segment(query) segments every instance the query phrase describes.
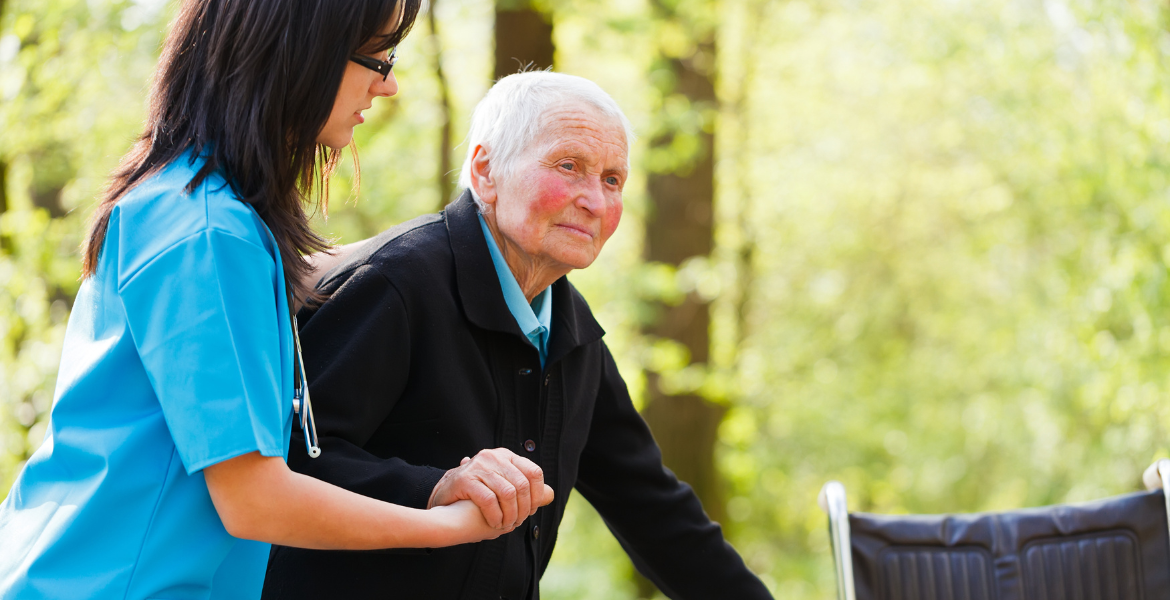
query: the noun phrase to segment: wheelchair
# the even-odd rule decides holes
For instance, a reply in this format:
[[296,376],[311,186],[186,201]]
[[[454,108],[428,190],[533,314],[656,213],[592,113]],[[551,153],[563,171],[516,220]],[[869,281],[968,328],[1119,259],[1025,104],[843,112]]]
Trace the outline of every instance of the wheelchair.
[[828,516],[839,600],[1170,600],[1170,459],[1160,459],[1148,468],[1142,477],[1147,491],[1086,503],[977,514],[889,516],[847,512],[845,487],[835,480],[824,484],[818,502]]

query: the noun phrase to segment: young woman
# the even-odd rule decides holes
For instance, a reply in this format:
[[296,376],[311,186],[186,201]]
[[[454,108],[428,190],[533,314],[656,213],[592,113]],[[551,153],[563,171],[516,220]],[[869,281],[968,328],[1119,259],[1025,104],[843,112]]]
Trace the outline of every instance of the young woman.
[[357,549],[443,546],[495,538],[506,530],[491,529],[469,501],[424,512],[383,503],[289,471],[285,463],[291,426],[313,427],[289,305],[310,295],[305,255],[328,247],[309,227],[303,201],[324,194],[324,181],[374,97],[396,94],[393,48],[408,31],[419,9],[418,0],[186,0],[169,33],[156,74],[145,132],[123,161],[94,216],[84,252],[84,278],[68,326],[49,431],[0,508],[0,598],[206,598],[223,591],[260,590],[265,552],[235,553],[252,559],[223,565],[239,538],[306,548]]

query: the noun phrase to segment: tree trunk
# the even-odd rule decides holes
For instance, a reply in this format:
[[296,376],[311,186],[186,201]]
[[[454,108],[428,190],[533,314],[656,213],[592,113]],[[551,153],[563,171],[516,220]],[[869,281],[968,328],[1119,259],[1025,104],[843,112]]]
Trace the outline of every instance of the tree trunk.
[[29,192],[34,207],[46,209],[52,218],[62,218],[66,213],[62,204],[62,196],[65,186],[76,177],[76,170],[71,163],[67,147],[58,143],[51,143],[36,150],[30,154],[33,166],[32,179]]
[[[7,179],[8,165],[7,161],[0,158],[0,214],[8,211],[7,186]],[[0,0],[0,22],[3,21],[5,10],[6,0]]]
[[61,204],[61,199],[64,188],[63,186],[54,186],[42,189],[40,188],[34,188],[31,192],[31,198],[34,206],[38,208],[42,208],[46,210],[52,218],[62,218],[66,213]]
[[453,198],[454,184],[452,180],[451,142],[452,132],[452,112],[449,87],[442,65],[442,45],[435,14],[435,10],[439,0],[430,0],[427,14],[430,31],[430,37],[434,59],[434,69],[438,85],[439,101],[442,118],[438,148],[439,159],[438,180],[438,188],[440,193],[439,210],[443,209]]
[[[668,172],[650,172],[647,183],[651,206],[646,222],[645,255],[647,260],[679,266],[688,258],[708,256],[714,247],[714,135],[710,129],[685,134],[663,125],[650,141],[652,151],[670,148],[678,135],[696,135],[699,149],[695,155],[684,158]],[[672,395],[661,390],[661,375],[648,371],[645,416],[662,451],[665,465],[695,490],[709,516],[716,521],[724,521],[725,505],[714,455],[718,429],[725,413],[724,407],[710,403],[696,393]],[[658,64],[673,76],[662,92],[663,98],[678,95],[686,99],[693,110],[701,113],[717,107],[713,67],[715,55],[714,31],[697,34],[695,54],[687,57],[663,57]],[[710,317],[709,304],[693,292],[680,304],[673,307],[654,299],[655,320],[644,329],[651,338],[666,338],[682,345],[689,351],[691,364],[704,365],[708,362]],[[647,580],[639,576],[634,578],[641,598],[654,596],[654,586]],[[661,19],[676,20],[682,17],[662,3],[655,3]]]
[[[700,153],[686,170],[649,174],[647,184],[652,210],[646,221],[645,254],[647,260],[679,266],[688,258],[710,255],[714,242],[713,198],[714,194],[713,135],[704,131],[700,136]],[[713,455],[716,430],[723,416],[723,408],[708,402],[696,394],[668,395],[660,389],[658,373],[648,373],[647,405],[644,414],[663,450],[665,465],[695,489],[709,515],[719,521],[723,516],[723,507]],[[692,364],[703,365],[708,362],[710,317],[709,304],[693,292],[677,307],[655,302],[656,319],[645,331],[651,336],[672,340],[686,347]],[[673,70],[678,80],[678,90],[694,102],[714,103],[714,88],[709,79],[690,68],[682,61],[671,60]],[[651,141],[653,145],[670,145],[673,136],[668,133]]]
[[[0,214],[6,213],[8,209],[7,188],[7,182],[8,164],[6,161],[0,160]],[[0,7],[2,5],[3,0],[0,0]]]
[[553,66],[555,50],[551,17],[537,9],[530,0],[497,0],[495,8],[495,59],[494,76],[496,80],[524,69],[529,70],[547,69]]

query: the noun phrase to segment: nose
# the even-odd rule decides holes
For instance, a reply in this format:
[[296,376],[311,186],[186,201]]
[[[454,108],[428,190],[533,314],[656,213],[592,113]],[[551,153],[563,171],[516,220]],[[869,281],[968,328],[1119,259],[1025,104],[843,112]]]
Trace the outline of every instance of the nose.
[[370,93],[375,96],[388,97],[394,96],[398,91],[398,83],[395,75],[392,70],[384,80],[376,77],[370,88]]
[[578,195],[576,205],[586,210],[595,216],[601,216],[605,210],[606,201],[601,177],[588,177],[585,184]]

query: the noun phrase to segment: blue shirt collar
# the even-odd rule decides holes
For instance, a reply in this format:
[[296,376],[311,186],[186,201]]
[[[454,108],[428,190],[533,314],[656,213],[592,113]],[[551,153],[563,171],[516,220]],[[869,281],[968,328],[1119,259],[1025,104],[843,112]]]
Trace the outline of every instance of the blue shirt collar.
[[482,215],[477,213],[480,225],[487,242],[490,255],[501,286],[506,304],[522,332],[534,347],[538,350],[542,369],[546,362],[548,350],[548,342],[551,326],[552,286],[548,286],[534,298],[531,305],[526,299],[514,275],[507,264]]

